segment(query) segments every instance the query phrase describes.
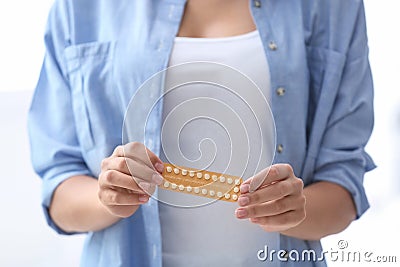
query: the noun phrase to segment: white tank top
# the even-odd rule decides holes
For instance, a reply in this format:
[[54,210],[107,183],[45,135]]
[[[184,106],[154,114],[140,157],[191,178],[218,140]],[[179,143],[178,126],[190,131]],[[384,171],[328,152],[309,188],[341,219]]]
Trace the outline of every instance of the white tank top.
[[[275,233],[267,233],[258,226],[246,220],[240,220],[235,217],[234,211],[238,207],[237,203],[217,201],[210,204],[192,208],[177,207],[177,205],[189,206],[204,203],[204,199],[199,202],[200,198],[171,191],[159,190],[158,195],[161,201],[159,206],[162,235],[163,266],[167,267],[194,266],[275,266],[276,263],[258,261],[257,252],[267,245],[269,249],[277,249],[279,242],[279,235]],[[227,133],[223,126],[210,119],[202,119],[191,120],[184,125],[175,125],[179,130],[179,137],[176,131],[167,131],[168,127],[163,128],[162,135],[162,142],[163,146],[161,156],[162,160],[173,164],[219,172],[223,172],[229,163],[231,175],[239,175],[245,178],[252,176],[260,154],[244,159],[240,153],[231,154],[230,141],[236,139],[240,140],[242,133],[234,128]],[[254,31],[249,33],[237,36],[220,38],[198,38],[176,37],[168,66],[189,62],[204,61],[221,63],[236,69],[249,77],[260,89],[269,102],[270,95],[270,79],[269,68],[262,43],[258,31]],[[179,121],[180,117],[187,116],[187,110],[176,108],[180,105],[190,104],[186,101],[197,98],[208,97],[229,105],[238,105],[224,91],[214,86],[202,84],[179,88],[170,92],[164,96],[163,117],[163,123],[169,117],[170,121]],[[254,136],[252,140],[257,140],[249,144],[242,142],[236,142],[235,151],[246,150],[249,145],[257,149],[263,141],[261,136]],[[225,116],[222,110],[215,112],[225,120],[229,120],[229,115]],[[180,78],[167,74],[166,81],[173,81]],[[250,168],[243,172],[243,163],[246,159]],[[197,105],[190,105],[191,110],[196,114]],[[199,108],[212,108],[207,103]],[[263,160],[267,162],[272,160],[263,155]],[[257,112],[262,113],[258,107],[251,107]],[[173,205],[166,204],[161,202],[173,203]],[[251,125],[247,127],[257,127],[257,125]]]

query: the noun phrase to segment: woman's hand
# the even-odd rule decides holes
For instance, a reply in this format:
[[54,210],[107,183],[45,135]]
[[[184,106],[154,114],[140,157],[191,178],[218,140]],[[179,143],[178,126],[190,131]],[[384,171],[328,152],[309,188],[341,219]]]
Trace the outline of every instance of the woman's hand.
[[137,210],[140,205],[148,202],[150,196],[154,191],[156,185],[160,185],[163,179],[160,174],[163,170],[163,163],[158,157],[141,143],[133,142],[122,146],[117,146],[112,155],[102,161],[101,170],[98,182],[99,187],[98,195],[101,202],[107,209],[110,213],[118,217],[129,217]]
[[[261,171],[251,178],[245,181],[240,188],[241,194],[238,200],[239,207],[236,211],[236,217],[240,219],[244,219],[248,218],[252,222],[260,225],[265,230],[271,232],[281,232],[294,227],[301,223],[306,218],[306,212],[305,207],[306,199],[303,190],[303,184],[302,180],[296,177],[291,166],[287,164],[276,164]],[[253,192],[249,189],[255,184],[262,184]]]

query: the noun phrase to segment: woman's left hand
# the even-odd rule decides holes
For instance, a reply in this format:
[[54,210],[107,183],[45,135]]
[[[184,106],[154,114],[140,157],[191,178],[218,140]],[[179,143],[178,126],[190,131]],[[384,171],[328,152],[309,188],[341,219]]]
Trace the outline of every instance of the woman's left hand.
[[[296,226],[304,220],[306,216],[305,206],[306,200],[303,190],[303,181],[295,176],[292,167],[287,164],[275,164],[261,171],[254,176],[244,182],[240,187],[241,195],[238,200],[239,207],[235,212],[237,218],[242,219],[248,219],[252,222],[260,225],[265,230],[271,232],[281,232],[287,230]],[[262,182],[254,192],[250,192],[250,188],[258,181]]]

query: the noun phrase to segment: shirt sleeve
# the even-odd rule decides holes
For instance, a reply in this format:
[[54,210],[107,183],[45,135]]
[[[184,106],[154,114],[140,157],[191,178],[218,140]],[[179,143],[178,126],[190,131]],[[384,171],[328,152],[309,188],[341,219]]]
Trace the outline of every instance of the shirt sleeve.
[[361,216],[369,207],[369,205],[363,184],[364,173],[375,168],[375,164],[370,157],[364,150],[373,128],[374,119],[373,114],[373,85],[371,72],[368,57],[368,49],[365,22],[364,8],[361,3],[358,15],[349,47],[340,85],[328,122],[317,157],[314,177],[314,181],[329,181],[341,185],[351,193],[357,210],[357,218]]
[[72,110],[71,97],[67,79],[64,71],[62,54],[65,46],[68,41],[65,33],[69,24],[65,16],[67,13],[65,8],[58,3],[67,1],[56,1],[55,6],[51,9],[45,34],[45,40],[46,52],[38,83],[34,93],[28,117],[28,127],[31,149],[31,159],[35,172],[42,178],[42,205],[48,224],[59,233],[68,234],[58,227],[52,220],[49,214],[49,208],[54,191],[60,183],[74,175],[90,175],[90,172],[85,163],[77,137],[76,132],[74,115]]

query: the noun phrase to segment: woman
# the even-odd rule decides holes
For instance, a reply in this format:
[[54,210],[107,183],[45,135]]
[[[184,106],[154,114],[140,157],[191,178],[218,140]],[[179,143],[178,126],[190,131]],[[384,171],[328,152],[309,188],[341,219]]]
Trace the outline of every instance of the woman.
[[[363,4],[361,0],[320,1],[226,0],[116,1],[89,1],[58,0],[52,8],[45,38],[47,50],[43,67],[30,110],[29,121],[33,166],[43,180],[43,207],[50,226],[61,234],[88,232],[81,266],[196,266],[229,264],[233,266],[266,265],[262,260],[267,252],[259,242],[263,240],[275,250],[281,250],[274,259],[268,258],[268,266],[326,266],[322,259],[294,259],[292,251],[314,250],[318,257],[322,251],[319,240],[325,236],[342,231],[369,207],[362,184],[364,173],[375,166],[364,150],[373,126],[372,89]],[[173,64],[210,58],[218,50],[219,62],[230,65],[232,56],[238,70],[246,68],[261,89],[267,91],[275,120],[277,136],[276,153],[272,167],[262,170],[247,180],[241,188],[241,196],[226,227],[237,222],[245,222],[229,233],[242,233],[239,239],[231,238],[220,227],[206,238],[208,243],[200,240],[211,228],[193,231],[183,224],[178,239],[167,231],[184,220],[176,209],[164,207],[146,193],[147,189],[160,184],[163,165],[160,138],[162,113],[149,120],[154,129],[144,140],[133,140],[125,144],[121,138],[124,115],[131,97],[147,78]],[[195,42],[203,38],[209,40],[210,49],[197,54],[178,40],[186,37]],[[213,41],[242,36],[229,42],[230,47],[239,47],[243,39],[253,45],[252,49],[227,51]],[[251,181],[261,179],[264,185],[250,190]],[[225,246],[216,251],[212,244],[222,238]],[[248,55],[252,57],[251,64],[242,64]],[[183,239],[197,231],[201,232],[193,238]],[[199,207],[196,214],[206,214]],[[191,221],[197,222],[198,217],[191,217]]]

